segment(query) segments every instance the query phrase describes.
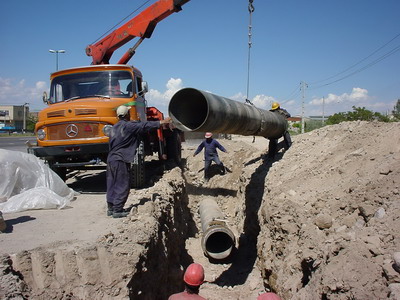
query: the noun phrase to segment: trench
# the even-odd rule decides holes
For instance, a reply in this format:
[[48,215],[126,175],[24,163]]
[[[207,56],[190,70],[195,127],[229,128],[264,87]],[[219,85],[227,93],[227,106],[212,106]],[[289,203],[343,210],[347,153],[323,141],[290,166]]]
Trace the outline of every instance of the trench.
[[[182,194],[176,196],[174,203],[174,213],[172,217],[165,216],[160,220],[161,226],[158,234],[152,242],[140,264],[146,265],[131,278],[129,285],[131,299],[166,299],[172,294],[184,290],[182,279],[184,270],[191,262],[198,262],[196,257],[191,256],[186,247],[186,240],[195,239],[200,248],[200,238],[204,237],[202,227],[198,219],[199,211],[197,210],[198,204],[190,203],[197,200],[192,200],[201,195],[211,199],[217,195],[221,196],[240,197],[244,198],[235,200],[244,202],[245,207],[242,234],[236,237],[236,242],[229,256],[223,259],[216,259],[207,256],[207,262],[219,266],[224,265],[228,267],[218,274],[213,281],[209,283],[211,289],[222,289],[227,286],[240,288],[244,286],[250,274],[256,266],[257,254],[257,238],[260,231],[260,227],[257,214],[261,204],[264,190],[256,187],[262,186],[266,176],[272,164],[261,157],[248,163],[251,164],[260,163],[247,183],[243,181],[243,185],[237,189],[244,191],[240,194],[227,188],[208,188],[195,186],[187,180],[189,170],[183,171],[184,187]],[[206,245],[211,252],[224,253],[231,245],[232,241],[228,233],[219,231],[208,236]],[[263,283],[261,272],[258,272]],[[144,286],[143,282],[149,283]]]

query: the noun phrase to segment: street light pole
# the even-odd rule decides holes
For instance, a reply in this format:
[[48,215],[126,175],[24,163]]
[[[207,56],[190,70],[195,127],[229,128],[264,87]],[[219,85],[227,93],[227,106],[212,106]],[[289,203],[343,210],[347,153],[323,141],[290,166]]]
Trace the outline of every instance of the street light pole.
[[65,50],[55,50],[49,49],[50,54],[51,53],[55,53],[56,55],[56,71],[58,71],[58,54],[61,53],[65,53]]
[[26,105],[29,105],[29,103],[24,103],[23,106],[23,131],[22,129],[23,133],[25,133],[26,129]]

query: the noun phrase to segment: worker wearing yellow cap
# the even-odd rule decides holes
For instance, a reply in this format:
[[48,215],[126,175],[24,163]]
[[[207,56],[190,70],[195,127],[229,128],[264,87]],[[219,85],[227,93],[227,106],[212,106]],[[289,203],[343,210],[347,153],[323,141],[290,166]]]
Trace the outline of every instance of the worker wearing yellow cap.
[[[273,102],[270,111],[276,113],[277,113],[285,117],[286,119],[291,117],[291,116],[288,111],[280,107],[280,104],[277,102]],[[278,139],[270,138],[268,153],[268,157],[272,158],[274,157],[278,150]],[[292,143],[291,137],[288,131],[287,130],[283,133],[284,143],[284,149],[287,150],[291,147]]]

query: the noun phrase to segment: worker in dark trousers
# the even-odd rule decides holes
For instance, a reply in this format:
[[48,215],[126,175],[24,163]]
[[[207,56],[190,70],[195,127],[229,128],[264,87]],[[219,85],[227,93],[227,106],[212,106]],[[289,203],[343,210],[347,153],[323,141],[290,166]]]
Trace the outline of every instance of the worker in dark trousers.
[[[276,113],[277,113],[283,116],[287,119],[291,117],[291,116],[288,111],[282,108],[281,108],[279,103],[277,102],[273,102],[270,111]],[[268,153],[268,157],[273,158],[277,152],[278,150],[278,138],[270,138],[269,145]],[[289,132],[287,130],[283,133],[284,143],[284,149],[287,150],[291,147],[292,143],[291,137]]]
[[130,166],[133,161],[142,136],[151,130],[159,128],[163,124],[171,123],[170,117],[160,121],[130,121],[130,107],[122,105],[117,108],[117,116],[119,120],[112,128],[109,139],[109,152],[107,160],[107,169],[106,173],[107,189],[107,215],[116,218],[126,217],[130,212],[124,211],[124,206],[128,198],[130,190],[131,173]]
[[205,149],[204,154],[205,159],[204,176],[205,181],[208,181],[210,177],[209,174],[209,168],[213,160],[218,166],[222,167],[221,168],[221,175],[225,174],[225,168],[223,164],[220,160],[217,152],[217,148],[226,153],[228,153],[226,149],[215,139],[212,138],[212,133],[208,131],[205,135],[205,138],[199,146],[193,155],[193,157],[195,156],[202,151],[203,147]]
[[200,286],[204,281],[204,270],[201,264],[196,263],[192,263],[185,271],[183,280],[185,284],[185,289],[183,292],[174,294],[169,297],[168,300],[190,300],[188,299],[195,300],[204,300],[206,299],[198,295]]

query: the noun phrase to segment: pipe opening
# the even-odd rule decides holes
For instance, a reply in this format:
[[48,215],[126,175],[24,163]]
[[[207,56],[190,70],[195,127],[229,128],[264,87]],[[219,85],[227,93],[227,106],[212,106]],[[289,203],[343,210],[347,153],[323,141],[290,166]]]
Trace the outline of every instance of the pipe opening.
[[225,227],[221,227],[217,226],[211,228],[204,234],[202,243],[203,249],[206,255],[212,258],[217,259],[223,259],[228,257],[232,251],[235,245],[235,239],[233,233],[229,229]]
[[205,121],[207,117],[208,113],[208,106],[207,101],[203,94],[198,90],[191,88],[185,88],[175,93],[171,100],[169,104],[169,116],[175,120],[173,121],[181,125],[182,129],[189,131],[193,131],[200,127]]

